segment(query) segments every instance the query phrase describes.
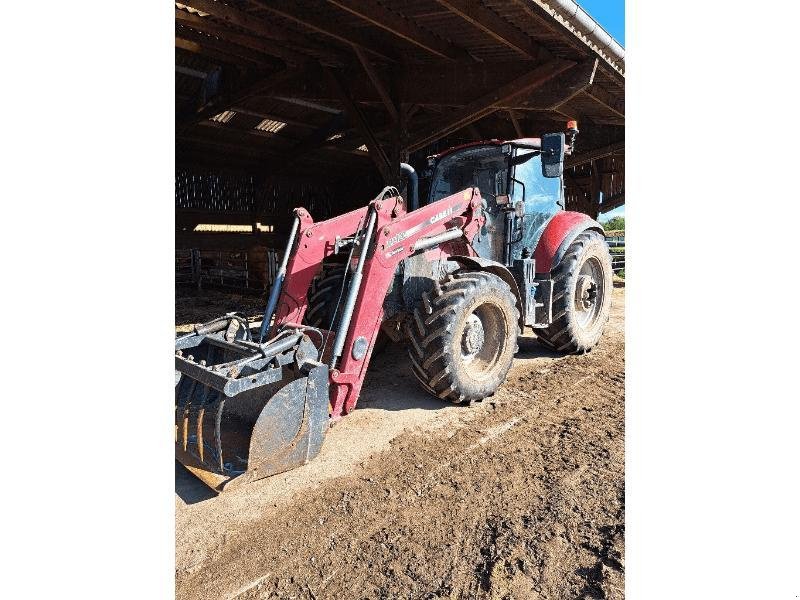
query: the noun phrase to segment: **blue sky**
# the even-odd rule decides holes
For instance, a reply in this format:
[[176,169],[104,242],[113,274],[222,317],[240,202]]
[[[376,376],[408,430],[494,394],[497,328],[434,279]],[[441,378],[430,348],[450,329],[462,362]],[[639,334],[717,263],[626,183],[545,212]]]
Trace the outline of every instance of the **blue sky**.
[[[599,23],[623,46],[625,45],[624,10],[624,0],[578,0],[578,3]],[[604,221],[614,216],[625,216],[625,205],[602,215],[600,219]]]
[[578,0],[578,4],[594,18],[597,22],[623,46],[625,45],[624,12],[624,0]]

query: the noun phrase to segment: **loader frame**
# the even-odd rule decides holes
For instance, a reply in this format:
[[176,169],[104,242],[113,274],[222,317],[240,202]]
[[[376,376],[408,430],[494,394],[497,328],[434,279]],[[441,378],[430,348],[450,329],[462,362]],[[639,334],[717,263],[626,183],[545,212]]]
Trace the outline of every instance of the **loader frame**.
[[[470,243],[486,221],[482,213],[482,201],[479,188],[470,188],[408,213],[402,197],[377,198],[364,207],[316,224],[304,208],[295,209],[295,218],[299,224],[297,239],[288,261],[284,285],[278,300],[273,329],[301,324],[306,310],[308,294],[313,279],[321,270],[323,261],[337,251],[346,238],[361,246],[359,255],[363,254],[363,278],[354,279],[352,314],[342,322],[347,331],[338,332],[343,341],[341,356],[330,357],[330,417],[335,421],[355,408],[384,314],[383,302],[399,263],[412,255],[435,251],[434,260],[449,256],[477,256]],[[359,240],[357,234],[374,216],[374,226]]]

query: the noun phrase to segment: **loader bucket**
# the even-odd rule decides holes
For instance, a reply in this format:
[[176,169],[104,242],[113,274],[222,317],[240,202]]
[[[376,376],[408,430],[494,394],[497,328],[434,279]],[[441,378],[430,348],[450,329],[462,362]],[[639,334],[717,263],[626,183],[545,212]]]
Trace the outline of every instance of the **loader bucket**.
[[328,367],[320,362],[317,348],[301,331],[285,330],[263,346],[231,334],[223,321],[224,332],[198,328],[195,333],[176,339],[175,432],[176,458],[207,485],[217,491],[286,471],[306,463],[318,454],[328,427]]

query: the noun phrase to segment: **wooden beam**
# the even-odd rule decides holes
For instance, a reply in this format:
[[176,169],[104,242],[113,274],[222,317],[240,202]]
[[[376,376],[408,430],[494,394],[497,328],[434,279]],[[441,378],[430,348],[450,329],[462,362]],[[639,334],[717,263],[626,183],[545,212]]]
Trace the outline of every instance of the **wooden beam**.
[[271,97],[280,101],[310,109],[331,114],[338,114],[342,112],[341,110],[322,104],[300,98],[297,98],[274,94]]
[[302,65],[311,60],[309,56],[287,49],[262,38],[237,32],[198,15],[176,8],[175,13],[176,21],[203,32],[215,35],[221,38],[266,54],[277,57],[291,65]]
[[470,60],[471,56],[463,49],[438,37],[434,33],[422,28],[412,21],[396,13],[385,8],[376,2],[367,0],[329,0],[327,1],[383,30],[439,57],[452,60]]
[[285,152],[281,160],[269,164],[270,170],[277,172],[285,169],[297,161],[303,159],[308,153],[318,149],[334,134],[340,132],[344,127],[346,118],[342,112],[330,118],[325,124],[317,128],[291,148]]
[[577,65],[557,83],[553,90],[549,90],[550,95],[538,94],[536,99],[531,101],[530,105],[558,111],[560,107],[593,84],[599,61],[599,59],[589,59]]
[[565,43],[582,53],[588,49],[593,55],[602,58],[599,68],[606,74],[613,79],[624,83],[624,67],[612,65],[595,50],[593,46],[569,28],[566,22],[555,18],[540,0],[506,0],[529,16],[539,25],[544,27],[559,37],[561,42]]
[[363,50],[356,46],[352,47],[358,59],[361,63],[364,69],[387,110],[393,122],[399,122],[399,112],[376,70],[374,68]]
[[625,117],[623,105],[611,96],[609,92],[596,84],[582,91],[585,95],[599,103],[618,117],[624,118]]
[[251,0],[252,3],[281,17],[335,39],[349,46],[357,46],[380,57],[395,62],[397,58],[394,51],[389,49],[365,35],[359,30],[345,26],[339,23],[334,23],[310,11],[304,11],[291,0]]
[[361,110],[352,100],[340,76],[331,69],[325,68],[325,72],[334,90],[345,108],[346,113],[366,142],[370,157],[373,161],[387,184],[396,184],[396,178],[397,166],[393,167],[391,162]]
[[600,208],[604,213],[619,207],[625,204],[625,194],[624,190],[623,190],[613,195],[603,199],[603,201],[600,206]]
[[296,75],[294,71],[283,70],[275,72],[245,85],[234,91],[220,94],[198,109],[194,114],[188,115],[176,122],[177,129],[182,130],[191,125],[209,118],[233,105],[242,103],[252,96],[258,95],[285,80]]
[[550,53],[520,30],[491,10],[485,7],[478,2],[466,0],[435,0],[442,6],[471,24],[499,42],[520,53],[523,57],[538,60],[546,60],[550,57]]
[[176,72],[189,76],[201,79],[205,79],[207,76],[207,72],[187,67],[180,65],[176,65]]
[[574,62],[558,59],[554,59],[509,82],[485,95],[474,100],[458,111],[452,119],[446,124],[428,131],[418,131],[416,136],[412,136],[412,141],[409,146],[409,151],[413,151],[423,147],[497,110],[496,105],[505,105],[512,99],[530,93],[574,65]]
[[[531,63],[519,60],[478,63],[457,63],[442,60],[426,64],[424,68],[400,70],[393,71],[393,79],[399,92],[399,99],[394,103],[415,104],[426,106],[463,106],[473,97],[481,95],[501,86],[511,79],[522,76],[531,71]],[[382,103],[381,98],[368,78],[363,76],[363,66],[342,69],[342,74],[348,81],[348,87],[354,101],[358,103]],[[310,99],[324,102],[334,97],[332,89],[319,87],[307,78],[298,82],[297,89],[281,89],[280,94]],[[385,75],[383,81],[389,80]]]
[[242,28],[267,38],[282,42],[290,48],[297,48],[313,52],[322,56],[320,60],[324,64],[341,64],[347,62],[346,57],[328,45],[324,45],[274,24],[266,20],[252,15],[227,4],[213,0],[185,0],[182,4],[209,14],[227,24]]
[[176,47],[201,55],[209,59],[229,64],[262,67],[266,65],[274,67],[279,64],[283,64],[274,58],[235,44],[227,43],[211,37],[196,30],[176,25]]
[[590,209],[589,213],[592,218],[596,219],[599,213],[599,209],[602,191],[602,176],[599,171],[596,161],[591,161],[590,190],[589,205]]
[[507,113],[513,125],[516,134],[519,139],[525,137],[523,132],[517,119],[513,111],[509,110]]
[[[566,157],[565,162],[565,168],[568,169],[579,166],[610,155],[624,152],[625,142],[621,141],[613,144],[588,151],[572,156]],[[580,135],[577,139],[577,144],[580,144]]]

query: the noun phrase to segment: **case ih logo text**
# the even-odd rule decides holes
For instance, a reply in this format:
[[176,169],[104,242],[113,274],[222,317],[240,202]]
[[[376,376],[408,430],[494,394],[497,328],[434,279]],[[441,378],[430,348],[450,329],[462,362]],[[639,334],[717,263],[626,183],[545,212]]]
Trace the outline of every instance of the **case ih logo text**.
[[445,209],[419,224],[390,238],[386,244],[386,248],[390,248],[399,243],[423,229],[425,227],[436,223],[447,217],[460,209],[460,205],[454,205],[446,209]]

